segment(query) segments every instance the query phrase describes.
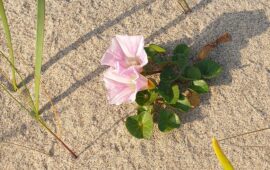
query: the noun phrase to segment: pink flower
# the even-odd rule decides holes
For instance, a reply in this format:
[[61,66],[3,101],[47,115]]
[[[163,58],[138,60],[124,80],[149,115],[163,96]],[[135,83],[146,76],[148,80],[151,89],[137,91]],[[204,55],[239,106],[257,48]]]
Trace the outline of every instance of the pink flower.
[[137,72],[137,71],[134,67],[130,67],[126,69],[119,69],[109,68],[104,74],[105,87],[107,88],[108,92],[108,99],[110,103],[110,104],[114,104],[118,105],[123,103],[127,103],[134,102],[136,98],[136,93],[139,91],[144,90],[148,88],[148,79],[143,76]]
[[121,35],[117,35],[112,39],[112,43],[108,50],[106,52],[101,60],[101,64],[110,66],[116,69],[118,65],[123,68],[127,68],[131,66],[136,67],[134,68],[140,72],[142,71],[142,67],[146,65],[148,61],[147,55],[144,49],[144,40],[143,36],[133,36]]

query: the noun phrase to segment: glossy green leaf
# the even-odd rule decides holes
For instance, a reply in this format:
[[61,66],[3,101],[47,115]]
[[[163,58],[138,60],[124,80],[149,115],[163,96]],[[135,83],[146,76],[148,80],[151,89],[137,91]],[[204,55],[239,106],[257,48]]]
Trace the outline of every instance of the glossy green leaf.
[[162,47],[155,44],[150,44],[149,47],[151,49],[158,53],[165,53],[166,51],[167,50]]
[[188,62],[188,57],[182,54],[174,54],[176,55],[172,56],[172,62],[176,64],[180,69],[181,70],[182,70],[187,66]]
[[148,105],[154,102],[158,96],[158,93],[155,92],[155,90],[146,90],[142,91],[139,91],[136,95],[136,103],[141,106],[146,105]]
[[137,115],[128,117],[126,122],[126,126],[131,135],[132,135],[137,138],[141,139],[142,138],[148,139],[152,136],[153,128],[153,118],[151,114],[147,112],[143,112]]
[[174,104],[172,106],[178,109],[182,112],[188,112],[192,107],[187,97],[186,97],[182,95],[181,94],[177,102]]
[[173,52],[175,54],[172,57],[172,61],[177,64],[180,69],[182,70],[186,67],[188,63],[188,59],[190,51],[190,48],[185,44],[180,44],[176,46]]
[[200,68],[198,68],[194,66],[189,66],[185,68],[182,76],[183,76],[184,79],[189,80],[196,80],[201,79],[201,73],[199,69]]
[[175,67],[171,66],[167,66],[169,67],[165,67],[161,73],[160,76],[160,80],[164,82],[170,82],[168,83],[175,81],[180,75],[178,71]]
[[185,44],[180,44],[176,46],[173,52],[174,52],[174,55],[180,54],[184,56],[184,57],[188,57],[190,52],[190,48]]
[[207,83],[203,80],[196,80],[192,81],[192,82],[189,88],[189,89],[196,92],[200,94],[209,92],[209,88]]
[[165,109],[161,109],[163,110],[160,110],[159,115],[158,127],[160,131],[165,132],[167,132],[175,128],[181,127],[180,126],[180,120],[177,114],[174,113]]
[[151,59],[158,53],[154,50],[148,47],[146,47],[144,48],[146,52],[148,57]]
[[220,75],[222,71],[222,67],[217,63],[211,60],[205,59],[207,60],[203,60],[196,64],[196,65],[200,70],[203,78],[208,79],[210,79],[216,77]]
[[148,56],[149,60],[150,60],[157,64],[161,64],[167,61],[166,58],[162,57],[160,54],[167,52],[166,51],[165,49],[159,46],[154,44],[151,44],[147,47],[145,47],[145,50]]
[[170,104],[175,104],[179,98],[180,93],[178,85],[174,84],[176,85],[171,85],[165,82],[160,82],[159,86],[158,87],[158,93],[164,98],[165,102],[169,103]]

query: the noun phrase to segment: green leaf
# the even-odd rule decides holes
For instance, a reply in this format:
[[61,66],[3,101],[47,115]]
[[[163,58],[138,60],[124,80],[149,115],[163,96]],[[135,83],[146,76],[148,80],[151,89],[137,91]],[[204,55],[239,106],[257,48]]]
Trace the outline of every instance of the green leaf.
[[186,97],[182,95],[180,95],[179,100],[174,104],[172,106],[178,109],[183,112],[188,112],[192,107],[187,97]]
[[151,59],[157,54],[156,51],[148,47],[146,47],[144,48],[147,54],[147,56]]
[[165,67],[161,73],[160,76],[160,80],[164,82],[172,82],[177,79],[178,79],[179,75],[180,75],[178,71],[175,67],[171,66],[169,67]]
[[145,47],[145,50],[147,54],[149,60],[155,63],[156,64],[163,64],[167,62],[166,58],[162,57],[159,53],[152,49],[148,47]]
[[143,112],[147,112],[152,113],[153,107],[152,105],[149,105],[145,106],[139,106],[137,109],[137,114],[139,114]]
[[174,54],[176,55],[172,56],[172,60],[174,64],[175,63],[182,71],[188,63],[188,57],[183,55],[184,54]]
[[198,68],[194,66],[189,66],[185,68],[183,75],[184,79],[189,80],[196,80],[201,79],[201,73],[199,69],[200,68]]
[[203,78],[208,79],[210,79],[216,77],[220,75],[222,71],[222,67],[217,63],[211,60],[206,60],[208,59],[201,61],[194,66],[197,66],[200,70]]
[[35,85],[35,92],[34,90],[35,96],[35,105],[37,112],[39,109],[39,104],[40,88],[41,72],[42,60],[43,52],[44,38],[44,34],[45,8],[45,0],[38,0],[37,3],[37,26],[36,41],[35,68],[35,81],[34,79]]
[[148,105],[154,102],[158,96],[158,93],[155,92],[155,90],[146,90],[142,91],[139,91],[136,95],[136,103],[141,106],[146,105]]
[[165,82],[160,82],[159,86],[158,87],[158,92],[164,99],[167,103],[171,104],[175,104],[179,98],[180,93],[178,85],[174,84],[176,85],[171,85]]
[[162,48],[162,47],[155,44],[150,44],[148,48],[149,48],[158,53],[165,53],[166,51],[166,49]]
[[128,117],[126,122],[126,126],[131,135],[132,135],[137,138],[141,139],[142,138],[148,139],[152,136],[153,128],[153,119],[151,114],[147,112],[143,112],[137,115]]
[[192,81],[192,82],[189,88],[190,89],[193,91],[194,91],[200,94],[209,92],[209,88],[207,83],[203,80],[196,80]]
[[12,43],[11,35],[9,26],[5,11],[4,5],[2,0],[0,0],[0,14],[3,26],[6,39],[6,42],[9,50],[9,54],[10,60],[12,64],[11,71],[12,69],[12,83],[14,91],[18,90],[17,89],[16,76],[16,72],[14,66],[15,68],[15,60],[13,48]]
[[190,52],[190,48],[185,44],[180,44],[176,46],[173,52],[174,52],[174,55],[180,54],[184,56],[184,57],[188,57]]
[[180,126],[180,120],[177,114],[174,113],[164,109],[162,109],[161,111],[160,109],[159,116],[158,127],[160,131],[165,132],[167,132],[175,128],[181,127]]
[[154,44],[151,44],[147,47],[145,47],[145,50],[147,54],[149,59],[153,61],[153,62],[157,64],[161,64],[165,62],[166,62],[166,58],[162,57],[160,54],[167,52],[166,51],[165,49],[159,46]]

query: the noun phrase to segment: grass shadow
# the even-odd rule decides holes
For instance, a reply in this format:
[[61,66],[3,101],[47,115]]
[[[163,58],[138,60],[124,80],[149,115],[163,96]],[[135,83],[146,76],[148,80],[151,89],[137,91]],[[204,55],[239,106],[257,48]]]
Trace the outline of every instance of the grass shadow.
[[[102,33],[111,27],[117,24],[121,21],[135,13],[145,8],[155,2],[157,0],[147,0],[142,3],[138,5],[136,5],[130,9],[121,14],[113,19],[108,21],[91,31],[85,34],[79,38],[77,40],[58,52],[52,57],[46,63],[42,65],[42,69],[41,70],[43,74],[46,70],[47,70],[53,65],[63,58],[72,51],[77,49],[80,46],[92,38],[92,37]],[[23,82],[25,82],[25,84],[27,84],[34,79],[34,75],[33,73],[29,75],[17,86],[21,87],[23,86]]]
[[[71,85],[70,87],[60,94],[52,99],[52,104],[56,104],[62,100],[66,97],[67,97],[74,92],[80,87],[84,85],[91,80],[103,72],[106,68],[107,67],[102,66],[98,66],[98,68],[84,77],[80,80]],[[183,13],[183,14],[178,15],[180,16],[178,17],[167,24],[163,27],[158,30],[145,39],[146,42],[153,41],[156,37],[160,35],[170,28],[176,25],[181,21],[184,20],[187,15]],[[129,14],[130,15],[140,9],[144,8],[154,2],[153,0],[146,3],[146,2],[142,4],[138,7],[134,7],[129,11],[131,12],[124,12]],[[202,8],[212,1],[213,0],[205,0],[203,1],[202,1],[194,7],[192,9],[193,12],[200,10]],[[40,114],[47,110],[51,109],[51,105],[48,101],[40,110]],[[91,33],[85,38],[84,36],[80,38],[75,42],[72,44],[77,44],[76,46],[80,45],[76,42],[80,39],[90,39],[89,35],[93,36],[98,33],[105,31],[104,29],[101,29],[103,31],[95,32],[94,30],[95,34]],[[52,64],[47,64],[47,62],[44,66],[45,70],[44,71],[50,66],[57,61],[59,57],[53,57],[53,59],[49,61],[56,61],[54,62],[48,62]],[[106,25],[112,26],[116,24],[113,19],[113,22],[109,24],[103,24]],[[127,14],[123,15],[122,13],[121,17],[117,17],[118,19],[117,18],[118,22],[120,19],[118,18],[124,19],[123,17],[127,15]],[[70,45],[69,48],[63,50],[70,52],[72,50],[67,50],[72,47]],[[101,26],[101,28],[105,27],[103,26]],[[109,27],[107,26],[106,26],[107,29]],[[29,79],[28,77],[25,79]]]

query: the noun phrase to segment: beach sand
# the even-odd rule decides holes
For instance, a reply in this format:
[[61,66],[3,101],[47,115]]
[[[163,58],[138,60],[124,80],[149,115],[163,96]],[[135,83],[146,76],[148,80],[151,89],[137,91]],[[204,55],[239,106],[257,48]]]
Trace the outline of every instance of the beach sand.
[[[88,0],[47,0],[46,5],[46,24],[43,66],[43,78],[44,86],[41,98],[41,109],[43,117],[54,130],[58,129],[53,112],[44,89],[47,90],[60,115],[61,123],[60,134],[65,142],[79,155],[79,159],[73,159],[69,153],[49,134],[42,128],[4,92],[0,90],[0,169],[146,169],[181,169],[186,170],[221,169],[211,147],[211,138],[214,136],[219,139],[270,126],[270,50],[269,46],[270,34],[270,0],[223,0],[188,0],[192,9],[192,13],[184,14],[176,0],[104,0],[100,1]],[[100,59],[111,43],[111,39],[115,34],[144,35],[146,44],[153,43],[162,45],[171,50],[179,43],[187,43],[193,51],[193,58],[202,46],[218,37],[222,32],[229,32],[232,36],[232,42],[221,45],[208,56],[222,65],[224,70],[221,76],[210,81],[211,88],[210,93],[202,96],[202,102],[200,106],[190,112],[181,115],[182,127],[169,133],[159,132],[156,126],[152,140],[139,140],[131,136],[125,128],[125,120],[127,116],[135,114],[135,104],[128,104],[119,106],[109,105],[106,99],[106,93],[102,79],[102,74],[106,68],[100,65]],[[35,1],[20,0],[12,1],[5,0],[5,5],[12,33],[13,42],[18,68],[26,78],[27,83],[33,90],[33,69],[35,45],[35,27],[36,5]],[[236,169],[270,170],[270,153],[269,144],[270,130],[224,141],[219,143]],[[1,49],[7,52],[2,26],[0,32],[0,39]],[[6,64],[0,58],[0,66],[10,72]]]

